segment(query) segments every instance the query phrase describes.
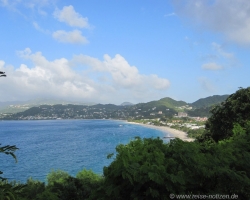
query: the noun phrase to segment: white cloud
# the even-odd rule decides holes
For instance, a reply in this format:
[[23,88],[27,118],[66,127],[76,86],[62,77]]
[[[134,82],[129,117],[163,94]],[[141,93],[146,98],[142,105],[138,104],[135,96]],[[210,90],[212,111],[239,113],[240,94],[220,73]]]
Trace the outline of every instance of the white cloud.
[[118,54],[112,59],[108,54],[104,55],[104,61],[101,61],[95,58],[83,55],[75,56],[73,60],[76,62],[89,66],[91,66],[91,69],[95,71],[101,72],[105,72],[109,73],[112,77],[112,79],[114,87],[120,88],[124,88],[138,90],[144,90],[154,88],[152,89],[160,90],[164,90],[168,88],[170,84],[170,82],[166,79],[159,78],[157,75],[150,75],[148,76],[140,74],[138,70],[135,66],[130,66],[128,62],[120,55]]
[[33,22],[33,25],[37,30],[42,32],[44,30],[35,22]]
[[222,46],[214,42],[213,41],[212,46],[219,54],[225,58],[229,59],[233,59],[234,58],[234,54],[233,53],[229,53],[223,50]]
[[40,25],[36,22],[33,22],[33,25],[35,29],[41,32],[46,34],[50,34],[50,31],[46,30],[45,30],[39,26]]
[[222,62],[223,64],[223,68],[234,67],[239,66],[239,63],[237,59],[233,53],[230,53],[225,50],[225,46],[218,44],[214,42],[213,41],[212,46],[213,49],[216,53],[217,61],[217,63],[219,59],[221,64]]
[[67,59],[63,58],[57,59],[53,61],[49,61],[39,52],[33,54],[29,48],[28,48],[23,51],[18,52],[18,55],[23,58],[32,61],[33,65],[34,66],[30,67],[22,63],[18,69],[4,67],[8,78],[0,83],[4,85],[0,90],[2,94],[5,94],[5,100],[13,100],[13,95],[17,99],[29,99],[39,97],[63,98],[64,99],[68,98],[77,99],[87,99],[92,96],[96,96],[96,92],[94,87],[88,81],[87,77],[82,77],[74,71],[71,68]]
[[89,18],[83,18],[80,14],[75,11],[73,6],[71,5],[69,6],[64,6],[62,10],[56,9],[54,12],[54,17],[60,21],[60,22],[64,22],[69,25],[74,27],[85,28],[89,28],[88,19]]
[[146,81],[152,82],[148,85],[151,85],[151,88],[153,85],[154,89],[160,90],[164,90],[166,89],[170,86],[170,82],[166,79],[160,78],[156,75],[155,74],[151,75],[145,78],[145,82]]
[[164,15],[164,17],[169,17],[176,16],[176,13],[172,12],[174,13],[169,13]]
[[4,61],[0,60],[0,70],[4,67],[5,63]]
[[207,70],[219,70],[223,69],[223,66],[219,65],[215,63],[207,63],[202,65],[202,69]]
[[137,68],[131,65],[119,54],[112,58],[108,55],[104,55],[103,60],[84,55],[75,55],[71,61],[64,58],[57,59],[50,61],[45,58],[41,52],[32,53],[30,49],[26,49],[17,53],[22,58],[32,62],[32,67],[22,63],[18,68],[5,65],[4,61],[0,61],[0,70],[5,71],[7,75],[7,79],[0,79],[1,85],[0,90],[2,101],[19,100],[24,100],[36,98],[53,98],[77,101],[108,103],[120,103],[124,101],[138,102],[150,100],[162,97],[162,92],[166,92],[170,84],[167,79],[161,78],[156,75],[148,75],[140,74]]
[[182,16],[187,17],[194,23],[204,28],[210,29],[210,30],[222,33],[230,40],[242,44],[250,44],[250,0],[214,0],[213,1],[207,0],[185,0],[187,1],[174,0],[174,5],[176,9],[178,16]]
[[[225,69],[229,67],[234,67],[238,65],[237,60],[234,55],[233,53],[229,53],[225,51],[223,46],[214,42],[211,45],[214,52],[215,50],[215,54],[211,54],[204,56],[203,55],[203,60],[204,60],[209,63],[206,63],[202,65],[202,69],[207,70],[218,70]],[[217,64],[220,63],[222,64]]]
[[57,31],[56,31],[52,34],[53,38],[60,42],[64,43],[79,44],[84,44],[88,43],[88,40],[83,36],[82,35],[81,31],[77,30],[75,30],[67,32],[63,30],[59,30]]

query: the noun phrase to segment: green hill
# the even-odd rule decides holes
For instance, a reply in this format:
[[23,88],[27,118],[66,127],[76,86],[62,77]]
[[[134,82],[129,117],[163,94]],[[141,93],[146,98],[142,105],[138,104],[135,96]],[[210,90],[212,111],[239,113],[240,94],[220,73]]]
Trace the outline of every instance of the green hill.
[[193,117],[210,117],[211,115],[210,110],[212,109],[212,105],[211,107],[205,107],[197,108],[193,110],[189,110],[185,111],[187,112],[188,116]]
[[60,118],[67,119],[71,118],[94,119],[106,119],[113,118],[118,119],[137,118],[135,119],[144,118],[154,118],[163,116],[171,117],[178,114],[176,112],[187,112],[189,116],[198,116],[202,117],[206,116],[210,116],[210,112],[209,112],[213,105],[218,104],[225,100],[229,95],[215,95],[207,98],[200,99],[191,104],[189,104],[183,101],[177,101],[171,98],[167,97],[163,98],[159,100],[152,101],[145,103],[141,103],[133,105],[129,105],[127,102],[122,105],[106,104],[84,105],[80,104],[76,105],[76,103],[72,104],[65,104],[69,102],[65,102],[59,104],[53,105],[57,101],[36,101],[36,103],[41,103],[46,102],[45,105],[34,105],[30,102],[22,105],[11,105],[5,109],[5,113],[14,113],[6,115],[2,113],[2,119],[51,119],[51,118],[55,119]]
[[0,102],[0,113],[17,113],[22,112],[29,109],[30,108],[39,106],[44,105],[55,105],[59,104],[66,105],[70,104],[77,105],[84,105],[89,106],[94,105],[97,103],[89,102],[77,102],[61,100],[46,99],[38,98],[36,99],[25,101]]
[[136,104],[137,107],[151,108],[153,107],[166,106],[168,108],[176,109],[176,107],[184,106],[188,104],[187,103],[183,101],[177,101],[171,98],[167,97],[156,101],[151,101],[147,103],[144,103]]
[[219,104],[227,99],[229,95],[214,95],[209,97],[203,98],[202,98],[190,104],[193,107],[198,108],[207,107],[211,107],[213,105]]

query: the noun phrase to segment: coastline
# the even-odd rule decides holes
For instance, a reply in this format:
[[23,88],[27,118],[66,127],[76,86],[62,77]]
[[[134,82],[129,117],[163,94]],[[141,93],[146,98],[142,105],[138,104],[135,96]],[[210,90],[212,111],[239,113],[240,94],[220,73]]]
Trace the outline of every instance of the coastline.
[[171,137],[178,138],[184,141],[187,141],[190,142],[195,140],[193,138],[189,138],[185,132],[178,130],[168,127],[164,126],[158,126],[145,124],[133,122],[128,122],[127,120],[127,123],[139,125],[144,126],[148,128],[156,129],[161,131],[165,133],[164,137]]

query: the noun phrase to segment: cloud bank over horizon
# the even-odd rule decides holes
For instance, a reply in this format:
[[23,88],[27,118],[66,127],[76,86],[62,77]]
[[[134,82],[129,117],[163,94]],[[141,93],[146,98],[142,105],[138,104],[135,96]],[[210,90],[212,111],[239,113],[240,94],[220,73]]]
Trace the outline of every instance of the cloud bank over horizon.
[[[32,63],[32,65],[22,64],[16,68],[12,66],[6,66],[4,61],[0,61],[0,70],[6,72],[8,78],[0,80],[2,86],[0,89],[1,94],[4,94],[1,99],[3,101],[26,100],[43,97],[47,98],[60,99],[75,101],[103,103],[121,103],[124,101],[138,102],[148,100],[154,95],[160,97],[157,93],[161,93],[165,91],[169,88],[170,84],[169,80],[161,78],[154,74],[147,75],[141,74],[135,66],[129,65],[125,58],[118,54],[113,58],[106,54],[104,55],[102,60],[82,54],[76,55],[70,61],[65,58],[56,59],[52,61],[47,60],[40,52],[33,53],[28,47],[22,51],[18,51],[18,56]],[[15,98],[12,97],[15,93]]]

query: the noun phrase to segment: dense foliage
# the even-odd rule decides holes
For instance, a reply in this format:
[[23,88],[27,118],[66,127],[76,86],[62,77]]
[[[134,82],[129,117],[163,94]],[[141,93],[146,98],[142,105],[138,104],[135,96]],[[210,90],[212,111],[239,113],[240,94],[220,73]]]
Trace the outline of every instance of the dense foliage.
[[250,199],[250,117],[250,88],[241,89],[234,94],[230,95],[228,99],[221,105],[213,109],[212,114],[206,125],[206,132],[198,141],[192,142],[185,142],[179,139],[172,140],[168,143],[164,143],[161,139],[145,138],[137,138],[125,145],[121,144],[116,147],[116,155],[113,161],[108,167],[104,167],[103,176],[99,176],[90,171],[84,169],[74,177],[62,171],[54,171],[49,174],[47,178],[47,184],[30,179],[24,184],[1,182],[0,186],[8,188],[7,193],[2,189],[0,195],[3,200],[5,195],[12,199],[28,200],[37,199],[41,200],[74,199],[99,199],[108,200],[116,199],[120,200],[135,199],[171,199],[169,194],[180,195],[214,195],[216,194],[233,196],[236,199]]
[[211,116],[211,112],[209,111],[214,107],[210,106],[212,107],[204,107],[191,110],[187,110],[186,113],[187,111],[188,116],[193,117],[209,117]]
[[[19,186],[14,186],[16,185],[9,184],[7,180],[1,176],[3,173],[4,172],[0,171],[0,200],[5,199],[15,199],[15,197],[14,197],[18,190],[20,189]],[[3,146],[0,146],[0,153],[7,154],[5,155],[10,155],[15,159],[16,163],[17,161],[15,154],[14,154],[15,152],[18,148],[14,145],[7,145]]]
[[110,166],[104,169],[104,183],[100,199],[169,199],[169,194],[229,194],[227,195],[237,194],[242,199],[249,199],[250,195],[249,188],[250,188],[249,169],[250,165],[249,161],[250,157],[250,125],[249,123],[246,132],[239,125],[234,129],[235,135],[219,144],[214,144],[205,148],[197,142],[184,142],[178,139],[173,140],[169,143],[165,144],[159,139],[143,139],[138,138],[127,145],[120,145],[116,148],[118,154]]
[[246,88],[242,88],[240,89],[235,93],[231,95],[222,103],[211,110],[212,115],[208,120],[206,124],[206,133],[203,138],[200,138],[200,141],[207,140],[212,140],[216,142],[220,140],[222,140],[232,136],[233,134],[233,127],[235,123],[239,123],[242,127],[245,127],[246,123],[246,121],[250,120],[250,87]]

